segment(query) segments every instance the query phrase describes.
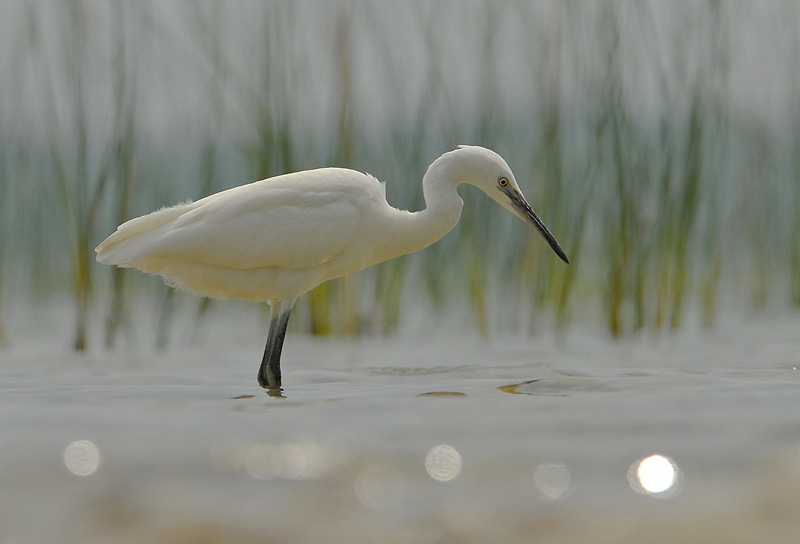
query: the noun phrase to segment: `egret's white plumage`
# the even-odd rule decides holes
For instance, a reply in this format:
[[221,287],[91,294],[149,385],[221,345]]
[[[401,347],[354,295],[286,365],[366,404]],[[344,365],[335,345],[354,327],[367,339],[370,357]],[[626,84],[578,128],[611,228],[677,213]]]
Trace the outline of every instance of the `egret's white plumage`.
[[[395,209],[386,201],[384,184],[368,174],[340,168],[325,168],[277,176],[217,193],[197,201],[166,208],[126,222],[96,248],[98,262],[160,274],[171,285],[213,298],[235,298],[272,303],[273,322],[259,380],[263,385],[280,386],[279,358],[288,315],[297,297],[325,281],[348,274],[389,259],[419,250],[439,240],[457,224],[463,204],[455,189],[460,183],[474,184],[499,203],[537,228],[562,259],[569,262],[557,242],[526,202],[507,163],[493,151],[475,146],[461,146],[433,162],[422,179],[426,208],[418,213]],[[267,358],[278,378],[266,380]]]

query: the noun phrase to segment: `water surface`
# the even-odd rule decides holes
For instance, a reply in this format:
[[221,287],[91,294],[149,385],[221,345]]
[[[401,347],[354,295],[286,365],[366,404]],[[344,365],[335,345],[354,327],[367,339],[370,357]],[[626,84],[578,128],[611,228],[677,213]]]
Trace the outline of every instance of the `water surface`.
[[298,335],[288,337],[284,358],[284,398],[270,398],[255,382],[261,338],[152,353],[147,350],[74,354],[54,345],[18,345],[3,353],[0,380],[0,542],[190,541],[469,542],[507,540],[657,542],[688,538],[734,542],[787,540],[800,529],[800,325],[797,315],[730,325],[712,333],[613,343],[594,333],[571,332],[564,338],[496,338],[487,343],[453,334],[436,337],[321,341]]

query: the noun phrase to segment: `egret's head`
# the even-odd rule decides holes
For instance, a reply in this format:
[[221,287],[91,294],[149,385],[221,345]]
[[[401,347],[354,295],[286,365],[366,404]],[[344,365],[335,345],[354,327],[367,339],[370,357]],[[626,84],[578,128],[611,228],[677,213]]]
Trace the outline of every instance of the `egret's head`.
[[460,146],[456,150],[446,153],[442,158],[447,157],[449,175],[458,183],[466,183],[476,186],[482,190],[498,203],[534,227],[559,257],[569,265],[567,256],[553,235],[530,206],[521,191],[510,168],[502,157],[489,149],[477,146]]

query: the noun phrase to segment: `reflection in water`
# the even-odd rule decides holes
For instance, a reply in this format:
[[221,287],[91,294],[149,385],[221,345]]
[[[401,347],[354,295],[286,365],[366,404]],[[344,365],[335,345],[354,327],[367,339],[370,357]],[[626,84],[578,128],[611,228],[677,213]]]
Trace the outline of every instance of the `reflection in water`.
[[566,498],[571,492],[570,483],[571,479],[569,470],[564,463],[543,463],[537,466],[534,475],[534,480],[537,488],[544,496],[548,500],[557,500]]
[[633,463],[628,472],[628,480],[631,487],[639,493],[648,494],[655,497],[664,498],[670,497],[676,494],[680,486],[681,474],[679,469],[673,460],[665,456],[656,454]]
[[270,387],[266,389],[267,394],[271,397],[276,398],[286,398],[283,394],[284,389],[281,387]]
[[277,444],[261,443],[247,446],[234,441],[215,444],[210,451],[212,464],[218,469],[227,472],[237,472],[242,475],[260,480],[279,478],[291,480],[305,480],[323,477],[347,461],[347,452],[325,443],[310,440],[284,442]]
[[73,474],[80,476],[89,476],[95,473],[99,466],[100,462],[100,452],[96,445],[90,441],[86,440],[80,440],[70,443],[64,450],[63,457],[66,468]]
[[532,384],[541,380],[536,379],[514,384],[508,385],[497,388],[501,391],[512,394],[519,394],[530,395],[533,393],[517,391],[522,386]]
[[462,467],[462,462],[460,454],[452,446],[446,445],[440,445],[431,449],[427,455],[425,461],[425,467],[429,475],[433,478],[439,481],[450,481],[456,478],[460,474]]
[[387,464],[379,464],[369,466],[362,470],[357,477],[355,483],[355,492],[361,503],[369,508],[378,509],[394,506],[401,502],[406,492],[406,480],[402,473]]
[[541,378],[499,387],[500,391],[507,393],[540,396],[573,396],[590,394],[595,395],[615,395],[629,390],[629,383],[630,377],[623,376],[611,377],[600,377],[581,375],[565,375],[559,377]]

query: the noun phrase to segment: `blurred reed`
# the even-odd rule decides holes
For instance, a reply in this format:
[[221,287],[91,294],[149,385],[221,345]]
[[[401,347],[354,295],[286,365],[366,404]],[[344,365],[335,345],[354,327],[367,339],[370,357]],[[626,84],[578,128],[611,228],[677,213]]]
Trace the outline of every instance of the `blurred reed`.
[[[128,177],[125,173],[126,163],[130,163],[129,150],[134,143],[132,136],[133,113],[127,78],[131,75],[125,60],[125,38],[111,38],[115,46],[109,57],[104,58],[90,41],[92,12],[83,2],[65,2],[63,9],[66,23],[73,31],[59,34],[53,43],[42,43],[49,33],[36,25],[40,22],[33,16],[30,37],[31,53],[41,71],[39,85],[42,91],[44,119],[51,178],[63,208],[76,316],[73,344],[76,350],[86,349],[94,262],[94,242],[97,237],[96,231],[102,208],[107,205],[105,197],[114,169],[121,168],[119,185],[124,196]],[[90,132],[95,131],[91,91],[85,90],[91,86],[89,68],[97,62],[108,62],[113,80],[110,86],[109,122],[100,141]],[[121,8],[110,10],[115,24],[109,29],[113,36],[124,36],[124,23],[121,19]],[[59,69],[64,71],[65,84],[73,91],[64,97],[53,76]],[[67,114],[62,113],[65,106],[69,109]]]
[[[681,327],[693,311],[710,327],[722,303],[764,308],[771,301],[800,306],[800,85],[794,26],[800,12],[790,1],[771,4],[768,18],[752,6],[711,2],[672,5],[664,3],[476,2],[396,3],[306,2],[233,5],[191,2],[122,4],[72,0],[47,4],[12,2],[0,8],[7,53],[0,61],[7,74],[0,95],[0,210],[4,218],[0,240],[0,290],[44,299],[69,291],[75,306],[74,347],[86,347],[92,311],[105,316],[104,344],[111,347],[120,332],[136,325],[130,316],[133,298],[153,298],[158,345],[170,344],[174,318],[190,310],[199,321],[210,306],[207,300],[192,301],[125,271],[96,267],[92,248],[120,222],[153,209],[284,172],[328,165],[351,167],[385,178],[390,203],[415,211],[424,205],[419,182],[430,160],[461,142],[495,148],[507,159],[532,203],[568,252],[573,264],[564,268],[534,234],[467,187],[462,221],[451,235],[427,250],[318,287],[298,305],[292,327],[318,334],[391,333],[425,306],[437,315],[458,308],[459,321],[485,335],[506,328],[567,327],[576,317],[603,322],[612,336]],[[757,74],[769,78],[769,86],[751,84],[752,55],[766,55]],[[767,35],[783,39],[778,50],[743,48]],[[746,99],[748,86],[772,92],[755,103]]]
[[[6,208],[9,202],[9,198],[1,198],[9,193],[6,187],[9,182],[8,169],[7,151],[4,146],[0,146],[0,232],[5,232],[10,228],[6,223],[9,214]],[[0,259],[0,347],[7,347],[9,342],[4,323],[3,314],[3,299],[6,268],[4,264],[5,259]],[[0,256],[6,255],[4,237],[0,236]],[[2,124],[2,108],[0,108],[0,124]]]

